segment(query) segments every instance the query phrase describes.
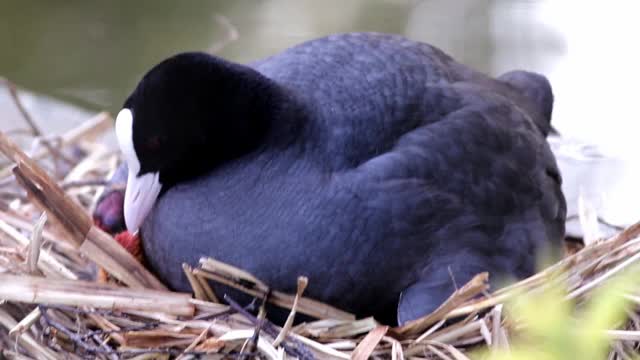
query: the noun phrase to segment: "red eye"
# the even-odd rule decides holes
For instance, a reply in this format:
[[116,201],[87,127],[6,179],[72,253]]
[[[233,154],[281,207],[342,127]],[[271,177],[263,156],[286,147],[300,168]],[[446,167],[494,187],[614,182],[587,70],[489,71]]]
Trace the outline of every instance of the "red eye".
[[145,143],[147,149],[151,151],[154,151],[159,149],[161,145],[161,140],[160,136],[156,135],[153,135],[148,138]]

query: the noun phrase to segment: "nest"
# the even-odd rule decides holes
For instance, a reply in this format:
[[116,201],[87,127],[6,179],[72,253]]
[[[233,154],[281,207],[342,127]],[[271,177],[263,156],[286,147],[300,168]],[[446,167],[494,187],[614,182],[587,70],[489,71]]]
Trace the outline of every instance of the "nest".
[[[100,358],[104,359],[197,358],[215,358],[256,357],[272,359],[297,358],[345,359],[390,358],[469,359],[469,350],[477,348],[506,348],[517,331],[517,321],[503,311],[503,304],[518,294],[538,291],[560,281],[569,284],[566,298],[582,303],[605,281],[633,264],[640,256],[640,224],[628,228],[612,238],[593,243],[529,278],[492,293],[488,293],[487,274],[480,274],[458,290],[433,313],[400,327],[383,326],[372,318],[356,319],[352,314],[303,296],[308,279],[300,276],[296,295],[274,291],[250,273],[205,257],[194,267],[185,264],[183,269],[193,289],[193,295],[171,292],[107,234],[93,226],[90,214],[106,184],[103,180],[115,170],[119,155],[95,140],[113,126],[109,114],[101,113],[59,137],[44,139],[32,125],[33,136],[41,140],[28,156],[6,134],[0,133],[0,151],[9,159],[0,169],[0,348],[4,357],[18,359]],[[210,281],[227,285],[256,297],[252,309],[263,310],[266,302],[290,310],[290,317],[282,328],[266,320],[263,312],[243,307],[230,298],[219,300],[209,286]],[[610,330],[612,358],[635,349],[640,333],[632,321],[622,330]],[[121,284],[99,283],[94,280],[98,268],[102,268]],[[292,326],[295,313],[310,315],[319,320]],[[637,296],[628,296],[634,302],[640,302]],[[29,124],[28,113],[22,112]]]

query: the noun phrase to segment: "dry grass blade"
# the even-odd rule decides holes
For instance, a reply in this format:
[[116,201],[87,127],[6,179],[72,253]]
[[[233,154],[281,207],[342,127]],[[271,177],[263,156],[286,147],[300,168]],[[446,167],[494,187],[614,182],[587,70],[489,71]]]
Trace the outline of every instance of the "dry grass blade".
[[[453,346],[435,341],[430,341],[427,347],[433,351],[439,356],[444,359],[461,360],[469,360],[469,358],[460,351]],[[446,354],[442,351],[446,351],[449,355]],[[443,349],[438,351],[438,348]]]
[[201,269],[220,276],[235,282],[243,282],[252,285],[250,286],[264,292],[268,292],[268,286],[247,271],[235,267],[212,258],[201,258],[199,262]]
[[40,317],[41,313],[39,308],[36,308],[32,311],[25,317],[14,327],[9,331],[9,335],[12,336],[20,335],[30,328]]
[[590,281],[585,285],[579,288],[571,293],[566,297],[569,299],[573,299],[587,292],[601,284],[606,280],[625,269],[634,264],[640,259],[640,251],[634,255],[620,263],[610,270]]
[[276,338],[273,343],[273,346],[277,348],[280,344],[285,338],[288,334],[291,329],[292,328],[297,309],[299,300],[302,296],[302,295],[308,284],[308,279],[305,277],[299,277],[297,283],[297,289],[293,305],[284,325]]
[[[63,134],[60,138],[60,147],[65,147],[76,144],[81,141],[94,142],[102,134],[113,126],[113,120],[108,112],[102,112],[82,123],[78,127],[74,128]],[[48,149],[44,148],[32,154],[31,157],[36,160],[40,160],[50,153]],[[7,168],[0,171],[0,178],[4,178],[10,174],[10,169]]]
[[[46,252],[42,252],[38,257],[39,261],[37,262],[38,268],[46,274],[54,274],[67,279],[78,279],[77,275],[74,273],[54,257]],[[30,245],[30,240],[16,229],[0,219],[0,231],[5,233],[18,244],[22,247],[26,247]]]
[[194,293],[195,298],[201,300],[207,300],[207,297],[201,284],[193,273],[192,270],[193,270],[191,266],[183,262],[182,267],[183,271]]
[[185,354],[195,349],[197,345],[203,341],[206,337],[209,331],[209,328],[207,328],[202,331],[198,337],[194,339],[192,343],[188,346],[186,347],[184,351],[176,360],[181,360],[185,359],[187,355]]
[[436,359],[445,360],[455,360],[453,359],[441,350],[436,347],[432,345],[427,345],[426,348],[438,358]]
[[141,288],[146,288],[160,290],[166,290],[165,286],[128,252],[110,236],[98,228],[92,226],[89,231],[83,243],[78,249],[101,267],[105,269],[112,275],[124,283],[132,287]]
[[402,344],[397,340],[388,336],[384,336],[386,337],[383,337],[383,341],[385,341],[391,344],[391,360],[404,360],[404,354],[402,346]]
[[17,180],[21,183],[43,210],[49,211],[55,219],[69,234],[81,251],[124,283],[131,286],[161,289],[165,287],[133,257],[109,236],[97,228],[93,227],[92,220],[80,206],[69,199],[62,190],[45,172],[2,132],[0,132],[0,151],[17,164],[14,170]]
[[375,348],[380,342],[387,332],[389,328],[388,326],[379,326],[367,334],[364,338],[358,345],[351,355],[351,359],[356,360],[364,360],[368,359],[373,352]]
[[40,249],[42,242],[42,234],[45,224],[47,220],[47,216],[44,211],[34,226],[30,240],[30,244],[29,251],[27,259],[27,266],[30,273],[35,274],[37,273],[37,265],[40,253]]
[[478,320],[451,330],[447,329],[437,333],[433,335],[431,340],[436,341],[443,343],[449,343],[463,336],[479,332],[483,325],[487,324],[482,320]]
[[[38,359],[55,360],[62,358],[62,357],[56,354],[56,352],[41,344],[30,335],[25,333],[18,335],[17,341],[31,356]],[[13,317],[4,310],[5,309],[0,308],[0,324],[7,329],[14,329],[18,324]]]
[[174,315],[191,316],[194,312],[194,307],[190,302],[190,295],[153,290],[124,288],[106,284],[99,284],[94,282],[46,279],[38,277],[0,274],[0,298],[10,301],[43,304],[57,304],[77,306],[86,306],[117,311],[137,310],[161,312]]
[[220,303],[220,301],[209,284],[208,284],[207,280],[201,277],[195,276],[195,274],[193,274],[193,269],[191,269],[191,272],[195,279],[198,283],[206,296],[206,300],[216,303]]
[[13,101],[16,107],[29,127],[31,131],[34,136],[40,136],[42,133],[29,113],[26,109],[19,97],[16,85],[12,82],[7,79],[0,77],[0,83],[2,83],[6,86]]
[[636,342],[640,342],[640,331],[618,330],[607,330],[607,336],[608,336],[612,339],[618,340],[622,340]]
[[445,345],[447,349],[456,360],[471,360],[466,355],[459,350],[453,346],[449,345]]
[[502,343],[504,331],[502,328],[502,315],[503,305],[498,305],[491,311],[492,335],[492,339],[491,344],[494,349],[502,348],[506,345]]
[[319,338],[325,339],[338,338],[348,338],[370,332],[371,331],[380,325],[373,317],[366,318],[353,321],[345,321],[334,326],[329,327],[321,333],[316,336]]
[[323,358],[338,359],[350,359],[350,355],[344,353],[334,349],[329,346],[295,334],[291,334],[292,337],[310,348],[317,353]]
[[[268,288],[264,283],[245,271],[236,268],[225,263],[221,274],[200,269],[194,269],[194,274],[244,292],[252,296],[259,298],[263,297],[265,293],[269,292]],[[298,303],[298,312],[320,319],[331,318],[336,319],[355,320],[354,315],[323,303],[312,299],[301,297]],[[275,290],[271,291],[267,301],[273,304],[284,308],[291,309],[296,297]],[[210,271],[220,269],[220,267],[209,267]],[[221,263],[214,260],[217,265]],[[251,287],[247,286],[249,283]]]
[[489,287],[488,282],[488,273],[483,273],[477,275],[466,284],[447,299],[441,306],[431,313],[419,319],[411,321],[400,327],[393,329],[394,332],[403,335],[417,334],[425,330],[431,325],[445,318],[453,310],[472,298],[487,291]]
[[[219,338],[219,340],[228,342],[241,340],[244,341],[252,338],[254,334],[252,330],[232,330]],[[262,337],[257,340],[257,346],[261,353],[269,359],[277,360],[279,359],[278,352],[271,344]]]

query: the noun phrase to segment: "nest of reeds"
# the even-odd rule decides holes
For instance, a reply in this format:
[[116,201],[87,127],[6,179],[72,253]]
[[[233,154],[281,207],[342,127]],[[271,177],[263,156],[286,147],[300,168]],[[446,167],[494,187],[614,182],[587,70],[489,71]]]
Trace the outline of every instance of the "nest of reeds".
[[[44,138],[32,125],[33,138],[38,138],[40,146],[32,149],[28,155],[6,134],[0,132],[0,150],[8,160],[0,170],[0,358],[23,359],[97,358],[114,359],[258,357],[272,359],[297,358],[343,359],[390,358],[468,359],[470,350],[479,348],[498,349],[508,348],[512,338],[518,331],[517,321],[503,311],[503,304],[518,294],[538,291],[559,282],[567,283],[566,298],[579,303],[589,299],[593,291],[608,279],[635,263],[640,256],[640,225],[632,226],[612,238],[593,243],[532,277],[492,293],[488,293],[487,274],[480,274],[457,291],[433,313],[401,327],[394,328],[378,324],[373,318],[355,319],[353,315],[303,296],[307,278],[299,277],[297,294],[286,294],[274,291],[251,274],[205,257],[194,268],[186,264],[183,269],[192,286],[193,295],[171,292],[108,235],[93,225],[90,214],[105,185],[104,181],[116,168],[119,154],[96,141],[100,135],[111,130],[112,120],[108,114],[102,113],[60,136]],[[640,335],[638,323],[631,320],[620,328],[607,333],[612,343],[610,358],[622,358],[635,351]],[[225,284],[254,296],[253,309],[240,306],[232,298],[218,299],[210,288],[209,281]],[[266,320],[263,310],[266,302],[290,310],[290,317],[282,328]],[[97,268],[102,268],[122,285],[95,282]],[[306,314],[319,320],[292,326],[295,313]],[[29,124],[29,116],[15,97],[16,102]],[[631,303],[640,303],[640,297],[630,294]],[[628,316],[637,318],[634,310]]]

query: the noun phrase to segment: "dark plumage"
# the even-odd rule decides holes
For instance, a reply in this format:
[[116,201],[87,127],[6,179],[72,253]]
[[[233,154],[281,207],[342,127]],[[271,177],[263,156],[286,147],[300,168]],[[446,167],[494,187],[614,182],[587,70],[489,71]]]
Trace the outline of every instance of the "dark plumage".
[[308,42],[244,67],[203,53],[181,53],[162,62],[146,74],[124,105],[133,113],[133,142],[142,174],[158,172],[163,192],[141,228],[145,252],[151,268],[175,290],[190,290],[179,264],[196,263],[201,256],[210,256],[248,270],[277,290],[294,292],[297,275],[309,276],[307,295],[363,316],[372,314],[387,322],[411,320],[432,310],[454,291],[454,282],[461,286],[478,272],[490,271],[493,280],[506,276],[520,278],[533,274],[538,249],[559,247],[564,231],[565,205],[555,160],[544,138],[549,131],[553,98],[548,81],[543,76],[518,70],[495,80],[460,64],[436,48],[397,36],[368,33],[337,35]]

